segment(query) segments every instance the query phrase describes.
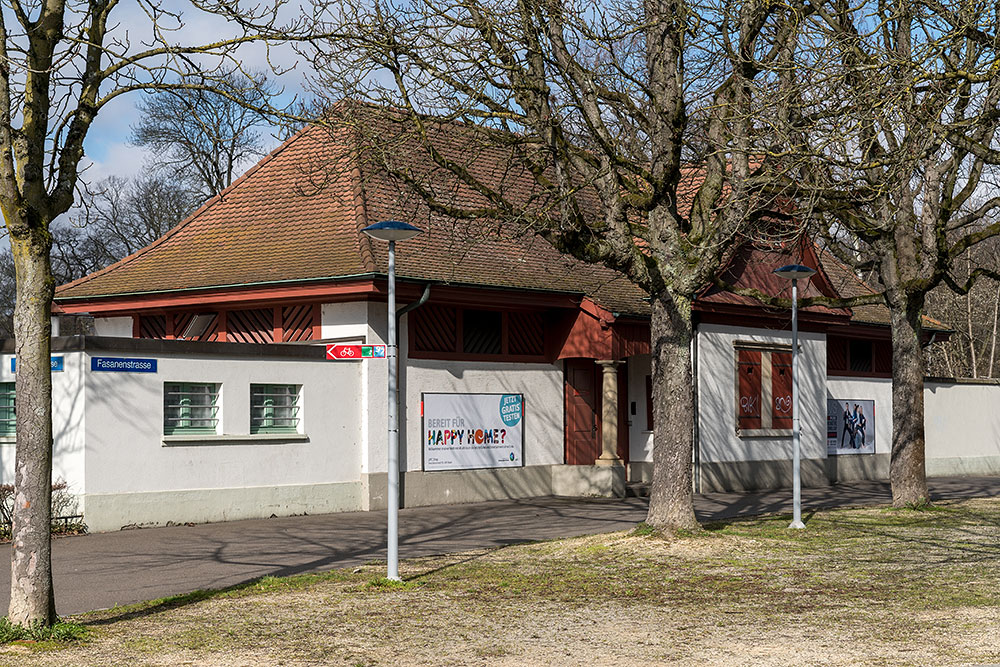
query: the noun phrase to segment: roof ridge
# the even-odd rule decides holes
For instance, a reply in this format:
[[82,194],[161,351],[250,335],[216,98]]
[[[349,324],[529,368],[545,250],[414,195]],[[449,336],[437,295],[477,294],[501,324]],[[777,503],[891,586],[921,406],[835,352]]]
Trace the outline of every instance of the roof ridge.
[[56,294],[78,286],[117,270],[154,250],[167,240],[171,238],[188,226],[214,206],[224,201],[225,196],[242,185],[253,174],[272,161],[292,144],[313,130],[316,126],[309,125],[297,131],[220,192],[204,202],[193,212],[159,238],[133,253],[103,268],[72,281],[56,287]]
[[355,141],[352,153],[353,166],[351,170],[351,177],[354,181],[351,185],[353,191],[352,195],[355,215],[354,219],[356,228],[355,238],[359,255],[365,269],[373,274],[376,270],[376,263],[370,237],[361,232],[369,223],[368,213],[367,190],[364,186],[364,172],[360,155],[361,151],[361,141],[356,131],[351,133]]

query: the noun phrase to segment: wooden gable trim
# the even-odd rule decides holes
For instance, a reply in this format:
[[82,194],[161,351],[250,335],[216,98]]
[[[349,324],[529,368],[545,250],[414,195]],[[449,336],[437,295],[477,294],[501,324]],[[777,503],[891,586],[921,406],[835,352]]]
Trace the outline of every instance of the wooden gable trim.
[[189,291],[165,294],[135,295],[127,297],[60,302],[61,311],[67,313],[85,313],[105,317],[120,315],[131,315],[138,311],[157,312],[194,306],[202,308],[211,306],[230,309],[241,309],[257,306],[269,306],[278,301],[286,304],[319,301],[332,302],[362,299],[382,293],[373,279],[345,282],[290,286],[266,286],[230,289]]

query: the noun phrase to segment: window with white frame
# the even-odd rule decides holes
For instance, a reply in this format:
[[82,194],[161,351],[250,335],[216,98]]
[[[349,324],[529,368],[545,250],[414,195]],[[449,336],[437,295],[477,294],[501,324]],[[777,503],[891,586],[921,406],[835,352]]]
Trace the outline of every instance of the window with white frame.
[[211,383],[169,382],[164,384],[164,422],[163,427],[165,435],[208,435],[217,434],[220,384]]
[[15,382],[4,382],[0,384],[0,437],[7,436],[12,436],[16,434]]
[[747,343],[737,343],[735,349],[736,383],[736,430],[741,435],[790,435],[793,426],[792,391],[792,352],[790,346]]
[[295,433],[299,432],[300,413],[300,385],[286,384],[250,384],[250,434],[287,433]]

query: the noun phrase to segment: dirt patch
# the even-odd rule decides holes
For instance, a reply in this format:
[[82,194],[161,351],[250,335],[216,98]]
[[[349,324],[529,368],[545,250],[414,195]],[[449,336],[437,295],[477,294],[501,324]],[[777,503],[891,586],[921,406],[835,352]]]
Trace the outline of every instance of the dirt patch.
[[368,665],[877,665],[986,664],[1000,661],[1000,499],[947,503],[932,511],[849,510],[814,514],[806,531],[788,531],[786,518],[764,518],[718,525],[693,536],[664,538],[617,533],[405,561],[401,571],[409,585],[401,589],[379,585],[382,567],[376,564],[354,571],[267,581],[249,587],[78,617],[94,631],[90,642],[72,647],[16,646],[0,650],[0,664],[21,665]]

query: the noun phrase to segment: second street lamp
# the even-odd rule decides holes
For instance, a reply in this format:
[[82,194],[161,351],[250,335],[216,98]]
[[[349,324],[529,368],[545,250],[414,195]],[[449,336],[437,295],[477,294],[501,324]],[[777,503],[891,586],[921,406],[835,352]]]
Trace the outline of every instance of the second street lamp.
[[807,279],[816,273],[815,269],[799,264],[791,264],[775,269],[774,274],[792,281],[792,400],[793,422],[793,518],[790,528],[802,529],[806,527],[801,519],[801,430],[798,382],[798,331],[797,314],[798,306],[797,285],[798,279]]
[[388,365],[388,421],[387,434],[388,438],[387,549],[387,579],[396,581],[400,580],[398,568],[398,531],[399,485],[397,358],[395,292],[395,241],[410,239],[423,231],[405,222],[389,220],[376,223],[362,229],[365,234],[372,238],[388,242],[388,285],[387,290],[388,304],[386,357]]

